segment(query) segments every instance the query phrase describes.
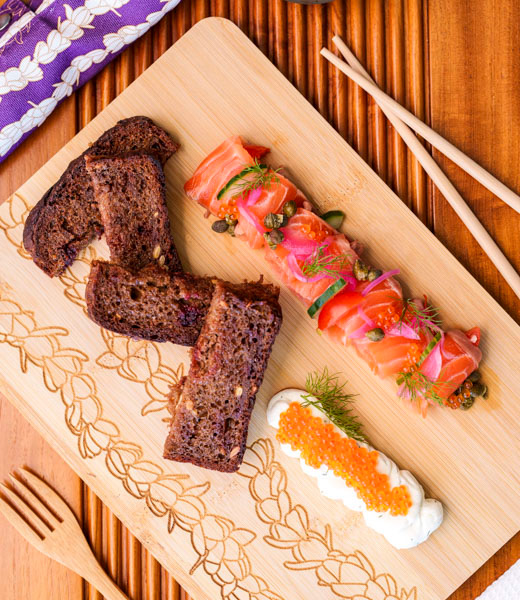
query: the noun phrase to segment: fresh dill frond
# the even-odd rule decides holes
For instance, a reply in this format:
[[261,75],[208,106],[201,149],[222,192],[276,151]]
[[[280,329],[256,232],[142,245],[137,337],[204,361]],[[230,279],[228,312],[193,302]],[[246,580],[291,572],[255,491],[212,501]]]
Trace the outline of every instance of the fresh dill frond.
[[408,398],[413,402],[417,400],[418,396],[421,396],[428,400],[431,400],[442,406],[444,405],[444,400],[435,390],[436,386],[442,385],[446,382],[436,381],[434,382],[423,373],[419,371],[415,371],[405,372],[403,371],[398,373],[398,376],[396,382],[399,386],[403,385],[408,392]]
[[325,252],[328,246],[325,244],[318,247],[311,257],[307,261],[302,264],[301,268],[302,272],[305,276],[310,278],[322,273],[329,275],[336,278],[340,278],[340,271],[346,269],[351,270],[351,265],[348,254],[344,253],[339,255],[327,255]]
[[242,172],[240,177],[231,185],[230,191],[233,197],[240,196],[244,197],[250,192],[258,188],[263,187],[269,190],[272,183],[279,183],[278,173],[280,169],[273,170],[266,165],[262,164],[255,157],[253,165],[246,166]]
[[442,329],[442,321],[439,309],[426,302],[424,308],[419,307],[412,299],[403,299],[403,308],[398,325],[405,323],[413,325],[415,330],[418,331],[428,329]]
[[348,436],[358,441],[367,441],[362,429],[362,425],[352,413],[351,405],[355,396],[344,391],[345,384],[340,384],[338,374],[329,374],[328,369],[325,367],[321,373],[317,371],[310,373],[307,377],[305,386],[307,394],[301,396],[304,399],[303,406],[313,406],[322,412],[338,427]]

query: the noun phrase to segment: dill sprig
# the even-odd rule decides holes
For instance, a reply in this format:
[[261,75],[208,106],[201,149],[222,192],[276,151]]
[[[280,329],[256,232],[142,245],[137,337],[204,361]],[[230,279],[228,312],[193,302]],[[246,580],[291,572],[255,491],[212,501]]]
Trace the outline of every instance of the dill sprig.
[[351,406],[354,396],[344,391],[345,384],[339,383],[337,374],[329,374],[328,369],[325,367],[322,373],[315,371],[307,376],[305,387],[307,394],[301,396],[305,401],[301,404],[304,406],[313,406],[322,412],[337,426],[348,436],[358,441],[367,441],[362,429],[362,425],[352,413]]
[[410,325],[413,324],[414,328],[417,332],[428,329],[441,329],[442,325],[442,321],[439,309],[426,302],[424,308],[422,308],[415,303],[412,299],[403,299],[403,307],[398,326],[405,322]]
[[328,255],[324,253],[328,247],[325,243],[324,245],[319,246],[308,261],[304,262],[301,267],[302,272],[305,276],[310,278],[322,273],[329,275],[336,278],[340,278],[340,271],[344,269],[351,269],[351,265],[349,260],[349,256],[345,253],[338,255]]
[[233,197],[240,196],[244,197],[250,192],[258,188],[263,187],[269,190],[272,183],[279,183],[278,173],[280,169],[273,170],[266,165],[262,164],[255,157],[254,164],[246,167],[242,172],[241,177],[232,183],[230,190]]
[[435,387],[444,384],[444,382],[438,381],[433,381],[423,373],[419,371],[415,371],[405,372],[403,371],[398,373],[398,376],[396,382],[399,386],[403,385],[408,392],[408,398],[413,402],[417,400],[418,396],[424,397],[425,399],[433,401],[442,406],[444,405],[443,398],[435,391]]

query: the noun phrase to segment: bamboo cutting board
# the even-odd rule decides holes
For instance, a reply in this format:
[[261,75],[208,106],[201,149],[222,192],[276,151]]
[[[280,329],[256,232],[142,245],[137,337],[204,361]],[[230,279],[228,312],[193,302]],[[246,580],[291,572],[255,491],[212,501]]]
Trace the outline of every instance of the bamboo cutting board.
[[[0,251],[4,260],[0,281],[0,350],[2,391],[56,448],[87,483],[195,597],[262,600],[312,598],[425,599],[444,598],[519,529],[518,472],[519,377],[516,352],[520,341],[519,328],[249,41],[228,21],[210,18],[192,29],[0,208]],[[286,290],[281,290],[284,320],[253,415],[245,462],[238,476],[223,475],[160,459],[166,431],[165,393],[184,371],[189,353],[180,347],[133,341],[101,330],[84,315],[84,286],[91,258],[108,255],[103,242],[94,243],[63,277],[51,281],[28,260],[21,244],[22,225],[30,209],[76,155],[119,118],[145,113],[171,132],[183,147],[167,165],[168,198],[176,241],[187,269],[237,281],[263,273],[273,279],[261,255],[237,240],[212,234],[202,210],[183,196],[182,185],[202,158],[227,136],[236,132],[253,142],[272,146],[271,163],[286,165],[295,181],[322,210],[341,206],[347,213],[345,232],[366,244],[370,261],[386,269],[399,266],[412,294],[427,293],[442,309],[446,324],[467,328],[477,323],[483,328],[484,375],[491,397],[466,413],[432,409],[426,421],[408,411],[394,398],[394,384],[376,379],[351,351],[329,344],[314,332],[315,325]],[[283,387],[303,385],[307,371],[324,367],[345,373],[371,442],[417,476],[430,494],[445,503],[446,519],[440,530],[426,543],[414,550],[396,552],[382,537],[366,528],[359,515],[319,495],[314,481],[303,475],[297,462],[282,455],[265,420],[265,405],[272,394]]]

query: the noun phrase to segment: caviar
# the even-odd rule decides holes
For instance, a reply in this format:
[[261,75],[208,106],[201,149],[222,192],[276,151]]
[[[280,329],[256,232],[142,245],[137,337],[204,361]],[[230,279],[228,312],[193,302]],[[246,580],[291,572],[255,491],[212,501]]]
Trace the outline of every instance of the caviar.
[[277,438],[280,443],[290,444],[292,450],[299,450],[307,465],[318,469],[323,463],[337,476],[343,478],[347,485],[354,488],[359,498],[363,500],[368,510],[383,512],[390,511],[391,516],[406,515],[412,504],[408,488],[403,485],[391,488],[388,476],[377,471],[378,452],[357,445],[356,441],[340,434],[331,423],[326,424],[321,417],[313,416],[311,409],[293,401],[289,407],[281,416]]
[[417,364],[421,357],[422,351],[417,343],[410,343],[405,360],[405,366],[401,369],[405,373],[413,372],[417,370]]
[[377,326],[383,329],[387,330],[399,322],[401,317],[401,313],[398,308],[397,304],[391,303],[386,309],[379,312],[376,316],[374,320]]
[[235,198],[231,198],[228,203],[224,203],[224,202],[220,204],[219,209],[217,215],[219,219],[225,219],[230,217],[236,221],[238,220],[238,210],[236,206],[236,202]]
[[475,398],[481,395],[481,391],[486,388],[477,381],[473,382],[470,375],[459,388],[446,399],[444,400],[444,404],[452,409],[456,409],[460,408],[464,410],[470,409],[475,400]]
[[300,229],[301,233],[310,239],[314,240],[320,243],[327,237],[327,232],[318,225],[320,224],[311,223],[301,224]]
[[453,409],[459,409],[463,401],[463,398],[461,394],[457,393],[458,391],[449,396],[448,398],[444,400],[444,404],[449,407]]

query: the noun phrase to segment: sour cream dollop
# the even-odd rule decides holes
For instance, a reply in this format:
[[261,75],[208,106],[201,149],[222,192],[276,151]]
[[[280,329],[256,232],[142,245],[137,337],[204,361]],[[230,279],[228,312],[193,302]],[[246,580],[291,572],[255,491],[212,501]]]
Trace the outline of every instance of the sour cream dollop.
[[[389,511],[379,512],[367,509],[363,500],[359,498],[354,488],[350,487],[345,480],[337,476],[324,465],[317,468],[310,467],[300,456],[300,450],[293,450],[289,444],[280,444],[282,451],[288,456],[300,459],[300,466],[305,473],[316,478],[320,492],[326,497],[335,500],[340,500],[351,510],[362,512],[365,522],[368,526],[384,536],[390,544],[399,549],[412,548],[425,541],[440,525],[443,519],[443,507],[439,501],[425,497],[423,488],[409,471],[402,470],[390,459],[378,451],[377,471],[388,476],[391,487],[405,485],[408,489],[412,503],[406,515],[392,516]],[[267,420],[270,426],[279,429],[280,415],[287,410],[292,402],[302,403],[305,391],[297,389],[286,389],[277,393],[270,401],[267,410]],[[314,415],[322,418],[324,422],[330,423],[329,419],[315,407],[309,406]],[[374,450],[369,444],[355,441],[359,446]],[[334,425],[335,429],[341,436],[348,437],[339,428]]]

